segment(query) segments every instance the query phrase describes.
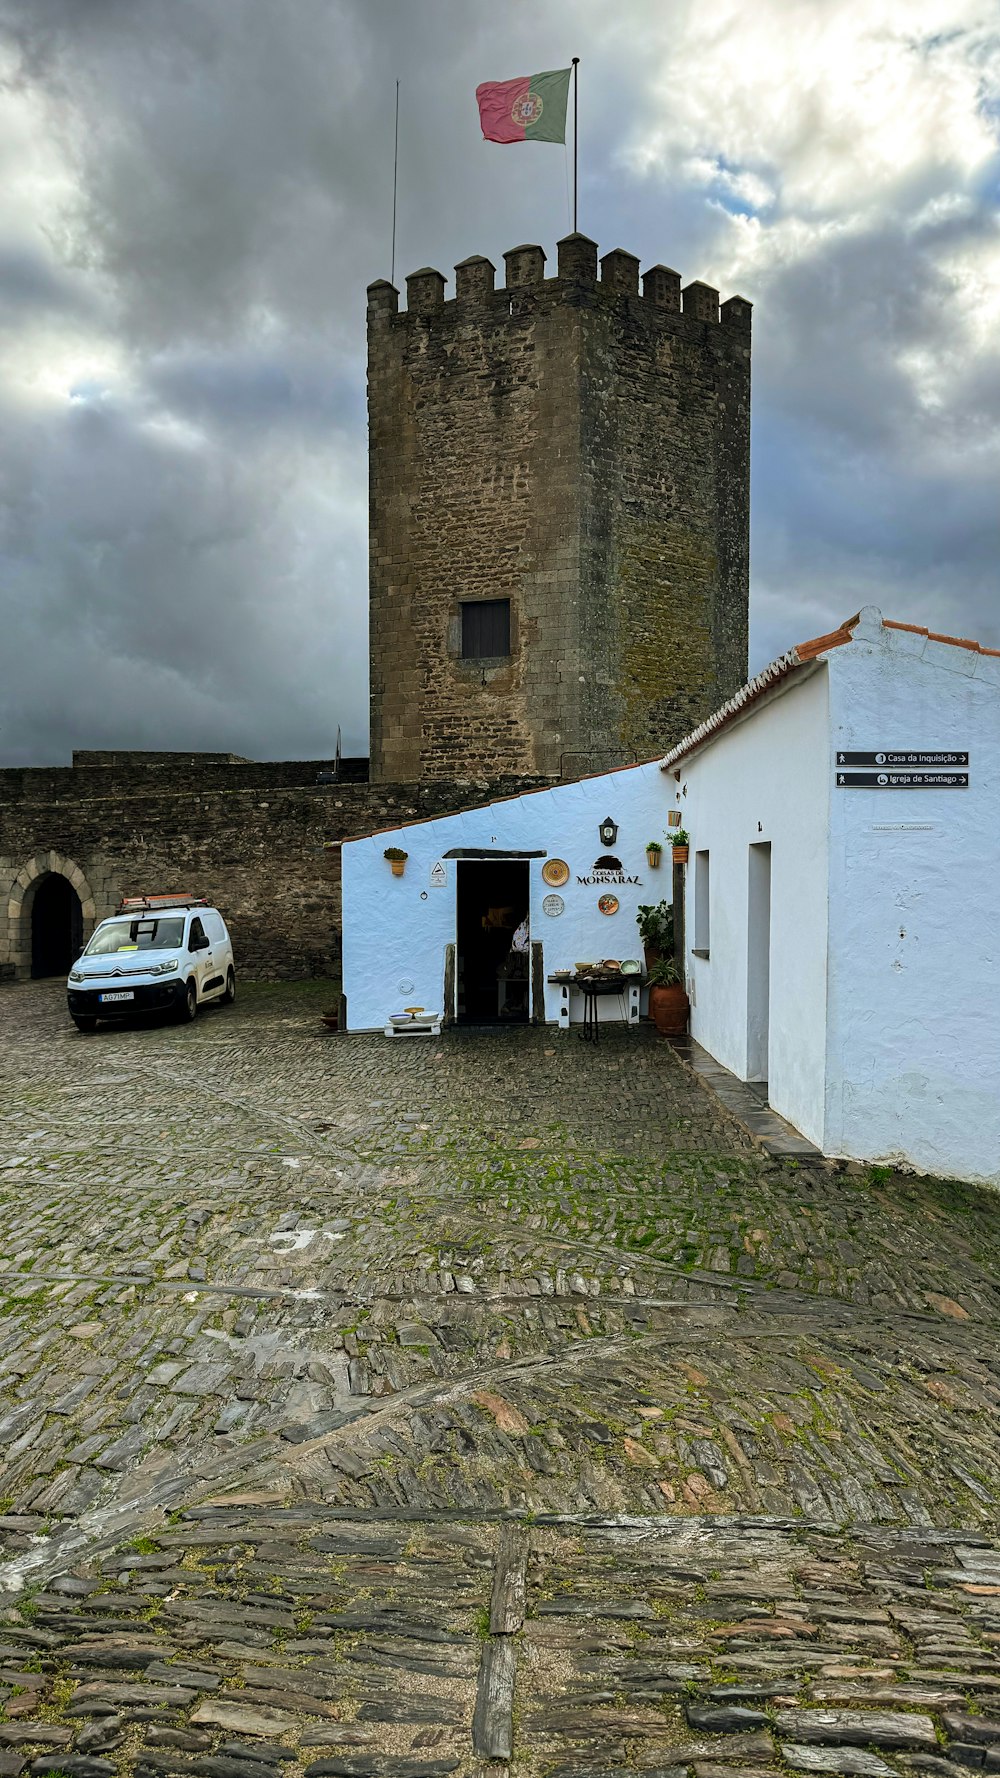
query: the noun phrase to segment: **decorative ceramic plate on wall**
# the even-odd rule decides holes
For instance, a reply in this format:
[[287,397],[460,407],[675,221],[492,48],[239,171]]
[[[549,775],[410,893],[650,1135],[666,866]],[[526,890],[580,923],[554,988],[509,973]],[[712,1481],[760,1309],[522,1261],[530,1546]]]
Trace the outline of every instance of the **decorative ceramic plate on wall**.
[[598,901],[598,908],[601,913],[607,915],[614,915],[619,909],[619,901],[616,896],[609,894],[605,894],[600,897]]
[[569,880],[570,872],[568,864],[563,860],[556,858],[551,858],[546,861],[542,868],[542,877],[545,883],[552,887],[558,888],[563,885]]

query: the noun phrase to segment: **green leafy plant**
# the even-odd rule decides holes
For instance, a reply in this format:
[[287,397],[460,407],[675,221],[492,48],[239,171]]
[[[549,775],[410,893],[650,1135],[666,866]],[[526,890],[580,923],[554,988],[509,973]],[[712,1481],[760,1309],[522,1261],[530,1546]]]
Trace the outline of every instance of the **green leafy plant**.
[[690,841],[690,837],[687,831],[682,828],[674,830],[671,834],[671,844],[673,848],[689,846]]
[[637,911],[639,936],[644,947],[662,952],[672,952],[674,943],[674,917],[672,903],[662,899],[659,903],[640,905]]
[[654,853],[658,854],[662,852],[664,846],[658,841],[652,840],[646,844],[646,849],[647,853]]
[[648,982],[649,987],[668,986],[683,986],[683,976],[675,960],[671,957],[665,957],[653,966],[649,973]]
[[403,849],[396,847],[387,847],[384,851],[384,855],[385,859],[391,862],[396,861],[405,861],[408,857],[408,853]]

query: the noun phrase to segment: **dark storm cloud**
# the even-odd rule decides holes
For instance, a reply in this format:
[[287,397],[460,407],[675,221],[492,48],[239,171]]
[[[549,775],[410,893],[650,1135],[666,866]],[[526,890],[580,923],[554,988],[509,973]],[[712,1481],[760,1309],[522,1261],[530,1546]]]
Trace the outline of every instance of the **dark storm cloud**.
[[346,429],[354,441],[366,423],[363,374],[359,370],[352,376],[336,376],[320,355],[305,356],[290,349],[284,356],[270,359],[261,351],[248,348],[234,353],[210,352],[166,354],[150,362],[146,387],[175,414],[187,416],[207,425],[258,429],[281,426],[303,431],[311,427],[328,435]]
[[0,290],[3,299],[0,311],[0,326],[15,327],[23,325],[25,312],[63,311],[69,314],[88,314],[92,307],[78,283],[64,275],[39,252],[0,242]]
[[551,257],[568,224],[568,160],[561,148],[495,149],[480,143],[472,95],[478,81],[583,60],[581,222],[605,249],[618,244],[755,301],[754,663],[872,601],[896,615],[996,641],[1000,370],[989,304],[1000,304],[995,208],[996,169],[981,145],[997,89],[994,45],[973,0],[922,0],[920,39],[903,0],[762,0],[752,17],[678,0],[623,0],[613,12],[595,0],[231,0],[0,0],[4,109],[0,121],[0,352],[5,392],[0,419],[0,760],[64,760],[72,746],[213,747],[264,756],[329,754],[340,722],[347,750],[364,750],[366,729],[366,479],[364,405],[364,285],[389,271],[393,92],[402,79],[397,279],[428,261],[448,273],[465,256],[539,239]]

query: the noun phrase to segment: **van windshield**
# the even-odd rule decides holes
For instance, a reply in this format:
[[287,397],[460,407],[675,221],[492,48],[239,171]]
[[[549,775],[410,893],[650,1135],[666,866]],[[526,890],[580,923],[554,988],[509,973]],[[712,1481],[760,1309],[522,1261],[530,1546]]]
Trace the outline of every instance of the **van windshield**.
[[123,951],[178,948],[183,941],[184,917],[173,916],[166,918],[144,917],[140,919],[109,922],[95,932],[84,953],[85,956],[105,955]]

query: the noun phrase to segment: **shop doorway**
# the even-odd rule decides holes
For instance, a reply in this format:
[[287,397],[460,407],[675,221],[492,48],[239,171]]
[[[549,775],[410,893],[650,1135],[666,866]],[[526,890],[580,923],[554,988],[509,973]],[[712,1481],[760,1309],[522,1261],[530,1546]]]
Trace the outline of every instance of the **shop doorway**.
[[527,861],[500,858],[480,861],[461,860],[457,867],[457,1022],[465,1025],[515,1024],[528,1022],[530,1009],[530,953],[512,954],[512,942],[516,928],[529,912],[529,867]]
[[756,843],[749,846],[748,904],[747,1049],[747,1081],[766,1084],[768,1075],[770,960],[771,938],[771,843]]
[[82,906],[78,895],[69,880],[57,872],[51,872],[39,878],[31,906],[31,977],[37,979],[66,975],[82,949],[83,935]]

